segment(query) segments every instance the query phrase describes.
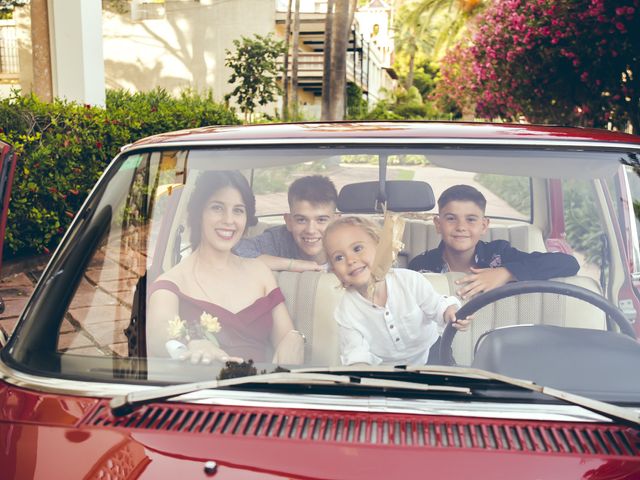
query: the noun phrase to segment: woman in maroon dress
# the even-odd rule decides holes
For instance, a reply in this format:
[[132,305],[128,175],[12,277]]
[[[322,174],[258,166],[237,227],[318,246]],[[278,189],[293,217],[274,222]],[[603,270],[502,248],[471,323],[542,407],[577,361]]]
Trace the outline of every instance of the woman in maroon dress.
[[295,330],[285,306],[283,296],[270,269],[259,260],[238,257],[231,251],[250,224],[255,224],[255,198],[247,181],[239,172],[202,172],[188,201],[187,210],[192,254],[162,275],[150,287],[150,297],[147,315],[147,335],[149,354],[156,356],[170,356],[181,359],[189,359],[194,363],[233,360],[271,361],[286,364],[298,364],[303,362],[303,336]]

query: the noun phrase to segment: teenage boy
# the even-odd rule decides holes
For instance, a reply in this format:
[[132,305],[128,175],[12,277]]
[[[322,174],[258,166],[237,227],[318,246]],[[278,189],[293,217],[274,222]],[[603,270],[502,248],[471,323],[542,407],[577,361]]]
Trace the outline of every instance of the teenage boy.
[[326,270],[327,261],[322,242],[323,232],[336,215],[337,191],[335,186],[329,178],[319,175],[300,177],[290,185],[288,192],[288,200],[290,212],[284,215],[285,225],[269,228],[258,236],[242,239],[234,250],[238,256],[253,258],[258,257],[273,270],[303,271],[312,270]]
[[409,264],[409,268],[418,271],[429,271],[441,273],[450,271],[470,272],[455,283],[461,286],[457,293],[461,298],[466,299],[516,280],[540,280],[558,277],[575,275],[579,269],[579,264],[573,256],[562,253],[523,252],[511,246],[508,241],[500,240],[485,242],[479,239],[488,230],[489,218],[485,217],[486,200],[482,193],[469,185],[455,185],[445,190],[438,199],[439,214],[434,217],[435,228],[442,238],[438,247],[416,256]]

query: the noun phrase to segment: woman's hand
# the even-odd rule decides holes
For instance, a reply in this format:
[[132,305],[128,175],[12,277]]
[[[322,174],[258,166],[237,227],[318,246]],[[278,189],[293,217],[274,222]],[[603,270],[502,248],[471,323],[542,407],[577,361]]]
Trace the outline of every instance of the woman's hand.
[[213,361],[222,362],[232,361],[241,363],[243,360],[242,358],[229,356],[225,351],[216,346],[208,340],[204,339],[196,339],[189,342],[185,351],[181,353],[178,357],[179,360],[189,360],[193,364],[201,363],[207,365],[213,362]]
[[293,365],[302,364],[304,360],[304,348],[305,338],[298,330],[291,330],[286,333],[278,345],[273,357],[272,363],[277,364]]
[[464,319],[457,320],[455,314],[459,308],[455,305],[450,305],[445,311],[443,315],[445,322],[451,323],[453,327],[460,331],[465,331],[469,329],[470,323],[474,318],[473,316],[469,316]]

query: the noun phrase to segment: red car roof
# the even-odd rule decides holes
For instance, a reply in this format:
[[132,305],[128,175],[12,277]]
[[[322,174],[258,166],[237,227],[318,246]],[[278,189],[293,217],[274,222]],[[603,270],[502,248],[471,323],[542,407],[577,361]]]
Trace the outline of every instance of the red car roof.
[[453,139],[459,138],[472,139],[559,141],[632,143],[640,145],[640,136],[598,129],[520,124],[500,124],[449,122],[336,122],[326,123],[268,124],[241,126],[215,126],[165,133],[140,140],[134,144],[140,146],[148,144],[183,142],[233,141],[260,140],[341,139],[365,139],[369,138],[384,139],[411,139],[430,138]]

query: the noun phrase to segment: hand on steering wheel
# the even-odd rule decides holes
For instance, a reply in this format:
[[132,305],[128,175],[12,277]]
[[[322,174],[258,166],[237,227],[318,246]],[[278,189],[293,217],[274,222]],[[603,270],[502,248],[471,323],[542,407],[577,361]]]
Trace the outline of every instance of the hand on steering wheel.
[[[468,302],[456,312],[457,319],[466,318],[485,306],[502,299],[522,294],[533,293],[553,293],[568,296],[582,300],[604,311],[607,316],[619,327],[621,333],[636,339],[635,331],[631,323],[617,307],[600,295],[582,287],[555,281],[539,281],[522,281],[510,283],[475,297]],[[443,365],[451,365],[456,363],[451,355],[452,343],[457,330],[453,324],[447,323],[442,335],[440,346],[439,362]]]

